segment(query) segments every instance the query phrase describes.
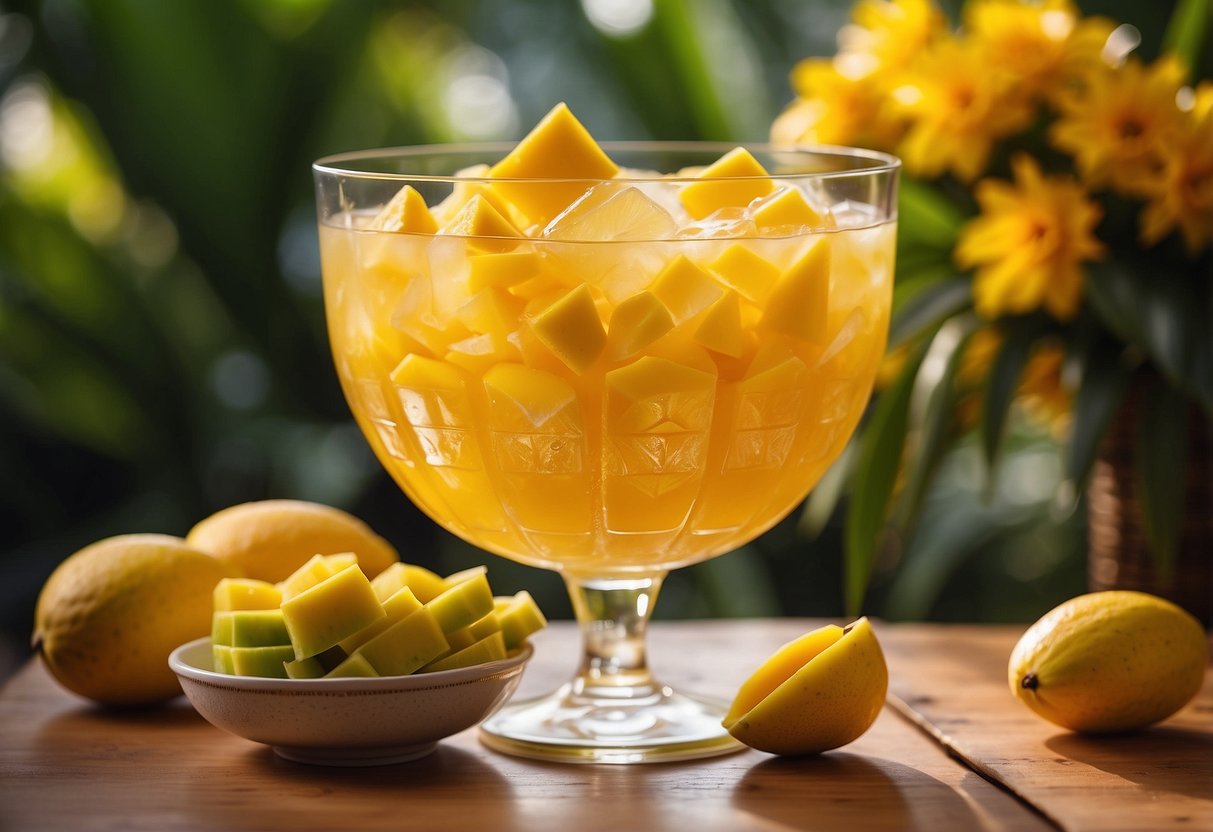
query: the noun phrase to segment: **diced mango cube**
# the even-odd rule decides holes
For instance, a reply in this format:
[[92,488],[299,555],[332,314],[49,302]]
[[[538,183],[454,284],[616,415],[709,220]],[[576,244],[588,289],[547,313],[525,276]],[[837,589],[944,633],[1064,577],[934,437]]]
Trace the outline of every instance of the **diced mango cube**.
[[821,345],[826,344],[830,265],[830,249],[828,240],[822,238],[814,243],[778,280],[767,301],[761,323],[763,327]]
[[448,645],[441,628],[428,607],[422,607],[390,627],[360,647],[355,655],[362,655],[381,676],[407,675],[411,674],[447,651]]
[[567,181],[542,182],[506,181],[496,183],[495,189],[521,210],[534,224],[544,225],[578,198],[589,186],[583,180],[611,179],[619,170],[563,102],[554,107],[518,145],[489,171],[492,177],[505,180],[550,179]]
[[212,643],[238,647],[280,646],[290,643],[281,609],[264,610],[219,611],[214,614],[212,632]]
[[272,583],[255,579],[225,578],[219,581],[213,592],[213,608],[218,611],[275,609],[281,602],[281,591]]
[[496,618],[503,636],[506,650],[512,650],[521,645],[532,634],[544,628],[547,624],[547,620],[529,592],[524,590],[517,593],[512,597],[500,598],[495,599]]
[[390,381],[399,386],[417,389],[460,390],[465,386],[464,376],[455,368],[441,361],[415,354],[408,354],[389,374]]
[[495,209],[510,220],[517,227],[527,219],[506,200],[494,191],[485,180],[489,174],[490,166],[486,164],[477,164],[456,171],[452,177],[456,180],[450,194],[430,210],[440,226],[450,221],[466,204],[474,196],[479,195],[491,203]]
[[435,672],[473,666],[487,662],[501,660],[506,658],[506,650],[501,632],[495,632],[469,646],[431,663],[422,668],[422,672]]
[[493,611],[493,596],[487,580],[483,573],[452,586],[425,605],[432,613],[445,634],[469,625]]
[[277,585],[283,601],[288,600],[325,579],[357,562],[356,556],[351,552],[332,555],[315,555],[284,580]]
[[747,344],[745,332],[741,322],[740,303],[737,293],[730,290],[708,309],[695,331],[694,338],[701,345],[716,352],[738,358],[745,352]]
[[613,361],[620,361],[632,357],[674,328],[674,321],[665,305],[650,291],[641,291],[616,306],[610,319],[607,336],[608,354]]
[[741,243],[734,243],[727,248],[709,267],[725,285],[734,290],[751,302],[760,303],[766,298],[781,273],[779,267],[754,252],[747,246]]
[[469,259],[468,290],[474,294],[489,288],[506,288],[518,285],[537,276],[541,270],[541,259],[535,251],[517,251],[497,254],[490,253],[480,254]]
[[294,658],[293,649],[287,644],[277,646],[243,647],[231,647],[232,672],[234,675],[270,678],[288,678],[284,664]]
[[471,625],[444,634],[448,643],[448,651],[442,655],[446,656],[470,646],[478,640],[471,632]]
[[576,393],[567,381],[550,373],[515,364],[501,364],[484,374],[483,383],[488,396],[495,427],[515,428],[524,427],[541,427],[558,414],[576,411]]
[[363,654],[353,654],[348,657],[334,669],[325,674],[326,678],[376,677],[380,675]]
[[403,586],[382,603],[386,615],[340,642],[339,647],[349,655],[397,621],[401,620],[421,608],[422,604],[407,586]]
[[326,669],[317,657],[308,657],[303,659],[296,659],[286,662],[284,665],[288,678],[297,679],[305,679],[320,678],[326,675]]
[[420,193],[409,184],[400,189],[371,222],[370,227],[373,230],[408,233],[432,234],[437,231],[438,225]]
[[233,666],[231,654],[232,649],[229,645],[216,644],[212,644],[212,665],[214,672],[223,673],[231,675],[235,673]]
[[381,601],[385,601],[392,597],[397,591],[406,586],[412,591],[416,598],[424,604],[438,595],[446,588],[443,578],[432,571],[418,565],[402,563],[397,563],[380,573],[372,582],[372,586]]
[[530,321],[530,328],[538,338],[555,356],[576,373],[584,373],[597,360],[606,343],[606,335],[589,287],[583,283],[550,305]]
[[669,310],[674,322],[680,323],[694,316],[717,300],[723,291],[713,278],[684,256],[680,254],[665,267],[652,283],[649,291]]
[[296,658],[300,659],[315,655],[337,645],[342,641],[385,615],[384,610],[364,573],[354,564],[282,603],[282,610]]
[[482,195],[475,195],[468,202],[454,217],[436,233],[465,238],[470,248],[488,252],[503,252],[514,248],[523,236],[520,231],[487,200]]
[[755,199],[765,196],[776,188],[764,167],[744,148],[739,147],[730,151],[698,174],[699,181],[684,186],[679,195],[682,205],[693,218],[702,219],[723,207],[745,207]]
[[749,209],[750,215],[760,229],[785,228],[790,232],[806,229],[821,230],[827,223],[827,218],[809,203],[802,192],[795,188],[781,188],[753,205]]
[[478,565],[452,573],[443,579],[443,583],[444,591],[467,581],[482,575],[487,576],[487,566],[482,565]]
[[477,640],[484,638],[501,629],[494,606],[494,610],[468,626],[467,631]]

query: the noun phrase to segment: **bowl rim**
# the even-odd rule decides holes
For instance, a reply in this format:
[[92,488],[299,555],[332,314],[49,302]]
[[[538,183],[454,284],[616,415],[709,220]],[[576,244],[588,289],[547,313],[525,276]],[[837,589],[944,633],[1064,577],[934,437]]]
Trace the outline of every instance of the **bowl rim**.
[[399,692],[456,686],[512,676],[521,670],[534,655],[534,647],[528,640],[516,655],[504,659],[456,669],[399,676],[302,679],[282,679],[224,674],[192,664],[185,656],[211,644],[211,638],[207,636],[179,645],[168,656],[168,665],[179,678],[221,689],[287,693]]

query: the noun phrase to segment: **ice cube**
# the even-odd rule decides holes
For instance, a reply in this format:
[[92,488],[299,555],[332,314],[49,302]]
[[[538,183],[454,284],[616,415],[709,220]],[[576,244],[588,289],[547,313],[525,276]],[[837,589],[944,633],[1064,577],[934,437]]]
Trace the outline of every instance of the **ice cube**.
[[677,232],[677,237],[682,238],[713,239],[753,237],[757,232],[757,225],[744,208],[734,207],[727,207],[718,210],[704,218],[682,226]]
[[818,365],[824,365],[836,357],[851,344],[867,325],[867,315],[861,307],[856,307],[849,314],[830,343],[818,359]]
[[667,239],[675,230],[675,223],[669,213],[634,186],[619,188],[617,183],[608,182],[594,187],[544,229],[544,235],[550,239],[572,241],[634,241]]
[[458,237],[436,235],[430,239],[428,254],[432,288],[432,310],[440,321],[446,321],[453,317],[458,309],[472,297],[469,289],[470,255],[468,241]]

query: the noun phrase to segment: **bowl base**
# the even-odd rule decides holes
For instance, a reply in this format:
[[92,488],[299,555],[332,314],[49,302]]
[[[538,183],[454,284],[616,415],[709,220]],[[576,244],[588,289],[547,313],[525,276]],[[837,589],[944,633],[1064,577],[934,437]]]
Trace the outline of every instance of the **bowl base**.
[[434,752],[437,746],[437,742],[412,745],[365,748],[319,748],[272,746],[274,753],[286,760],[298,763],[339,767],[366,767],[404,763],[420,759]]

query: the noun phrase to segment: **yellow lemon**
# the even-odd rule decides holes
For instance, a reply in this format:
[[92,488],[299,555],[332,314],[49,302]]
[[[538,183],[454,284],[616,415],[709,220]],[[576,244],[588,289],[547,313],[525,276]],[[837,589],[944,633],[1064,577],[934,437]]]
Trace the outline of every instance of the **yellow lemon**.
[[889,675],[882,651],[867,618],[862,618],[844,628],[830,625],[811,632],[781,647],[742,685],[723,723],[728,732],[745,744],[767,752],[784,755],[817,753],[845,745],[862,735],[876,719],[885,701]]
[[328,555],[346,552],[356,553],[359,565],[368,577],[373,577],[400,558],[394,548],[359,519],[341,510],[320,504],[291,500],[269,500],[236,505],[220,511],[199,522],[185,538],[188,544],[238,569],[244,577],[271,582],[283,581],[316,554]]
[[1201,687],[1208,656],[1205,633],[1197,620],[1179,607],[1153,595],[1129,591],[1105,591],[1078,596],[1053,609],[1026,631],[1012,652],[1008,669],[1009,684],[1014,695],[1045,719],[1072,730],[1084,732],[1110,732],[1139,728],[1169,717],[1193,698]]
[[147,534],[112,537],[90,545],[69,557],[50,576],[37,601],[33,642],[50,672],[65,688],[104,704],[123,706],[146,705],[172,698],[182,692],[166,661],[173,648],[210,632],[213,590],[218,581],[232,573],[227,566],[187,546],[181,539],[164,535]]

